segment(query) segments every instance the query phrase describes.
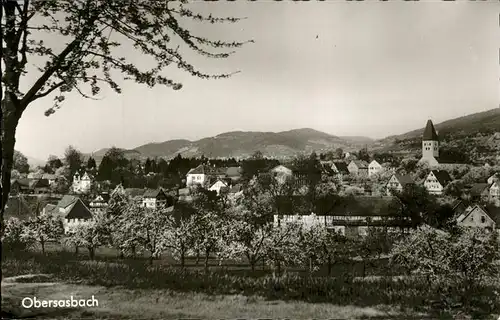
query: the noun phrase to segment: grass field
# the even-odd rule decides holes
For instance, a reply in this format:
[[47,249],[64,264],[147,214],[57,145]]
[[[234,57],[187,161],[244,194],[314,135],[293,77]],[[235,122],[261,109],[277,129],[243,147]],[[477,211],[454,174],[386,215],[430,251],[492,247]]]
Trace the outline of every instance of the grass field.
[[[210,295],[198,293],[181,293],[168,290],[150,290],[146,289],[134,290],[122,288],[107,288],[100,286],[92,286],[49,282],[41,283],[12,283],[2,283],[2,309],[19,317],[29,317],[59,319],[173,319],[185,318],[214,319],[255,319],[259,318],[334,319],[419,319],[424,318],[424,314],[412,312],[405,312],[386,306],[367,307],[341,306],[324,303],[311,303],[296,301],[287,302],[278,300],[270,301],[258,296],[228,295]],[[97,308],[59,309],[45,309],[41,310],[23,309],[20,305],[20,301],[27,296],[36,296],[40,299],[67,299],[72,295],[76,298],[90,298],[93,294],[100,304]]]
[[[5,256],[2,260],[2,312],[8,312],[16,318],[34,316],[38,318],[65,319],[166,319],[191,318],[209,319],[248,318],[374,319],[497,319],[500,314],[500,296],[493,291],[500,291],[500,280],[495,284],[484,287],[485,291],[471,298],[481,305],[464,315],[460,307],[453,309],[430,305],[438,297],[423,279],[414,279],[404,276],[398,277],[388,276],[386,260],[367,265],[367,278],[358,277],[362,262],[357,261],[344,264],[337,264],[332,277],[317,275],[311,278],[294,271],[275,281],[269,274],[269,268],[259,269],[253,275],[244,263],[228,263],[222,268],[212,259],[209,275],[202,272],[203,266],[193,266],[194,259],[189,259],[187,270],[181,270],[173,259],[165,255],[151,267],[146,258],[131,260],[119,260],[115,252],[105,248],[99,249],[96,261],[89,261],[83,248],[78,256],[71,252],[62,251],[59,246],[49,246],[46,254],[42,255],[38,252],[26,252],[18,256]],[[68,299],[72,294],[76,298],[90,298],[93,294],[99,301],[99,308],[93,308],[28,310],[21,307],[21,299],[27,296],[35,296],[40,299]],[[29,277],[15,277],[28,274],[46,274],[49,276]],[[452,288],[445,294],[452,297],[460,292]]]

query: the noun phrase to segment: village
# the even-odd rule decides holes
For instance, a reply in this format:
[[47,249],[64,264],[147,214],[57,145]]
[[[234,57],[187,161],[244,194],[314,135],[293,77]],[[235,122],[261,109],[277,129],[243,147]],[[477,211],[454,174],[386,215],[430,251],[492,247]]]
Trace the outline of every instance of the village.
[[[299,221],[309,226],[317,224],[346,235],[366,235],[369,227],[402,227],[400,220],[398,225],[391,224],[391,206],[395,203],[404,206],[395,194],[400,194],[406,186],[418,184],[424,187],[429,195],[451,206],[453,213],[452,217],[458,226],[476,227],[500,231],[500,171],[495,171],[495,167],[475,167],[483,174],[469,179],[467,183],[457,184],[456,169],[473,166],[456,163],[439,163],[439,138],[431,119],[426,125],[422,138],[422,153],[416,167],[420,167],[419,172],[398,169],[389,163],[380,163],[374,159],[369,162],[359,159],[355,155],[345,152],[338,159],[324,160],[318,158],[321,168],[320,176],[330,181],[329,186],[333,193],[352,196],[352,201],[334,207],[326,213],[314,212],[294,212],[274,214],[274,221]],[[48,173],[28,174],[26,178],[12,179],[12,190],[6,210],[7,216],[18,217],[31,217],[37,209],[39,213],[50,213],[63,219],[65,232],[79,225],[91,222],[96,214],[104,213],[108,210],[110,199],[119,196],[144,208],[155,209],[166,206],[172,211],[177,204],[192,201],[192,192],[200,187],[233,200],[243,197],[249,182],[242,181],[243,170],[241,166],[219,167],[210,164],[210,160],[189,170],[185,176],[184,185],[169,190],[159,187],[154,189],[146,188],[126,188],[121,183],[111,189],[103,188],[93,175],[83,169],[75,173],[68,193],[63,195],[55,195],[50,187],[63,177]],[[307,174],[293,168],[293,164],[283,163],[268,169],[267,173],[273,175],[279,184],[284,184],[289,178],[298,177],[298,181],[305,180]],[[31,199],[45,198],[46,202],[42,208],[27,204]]]

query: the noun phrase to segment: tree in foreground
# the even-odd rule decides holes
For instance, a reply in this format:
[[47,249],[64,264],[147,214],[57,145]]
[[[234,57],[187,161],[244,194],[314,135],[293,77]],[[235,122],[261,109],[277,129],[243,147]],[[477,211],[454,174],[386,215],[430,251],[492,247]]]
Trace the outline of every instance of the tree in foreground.
[[[136,1],[100,0],[67,0],[25,1],[5,0],[0,4],[3,43],[2,62],[2,86],[3,98],[1,102],[2,114],[1,150],[2,156],[1,173],[2,193],[1,222],[10,189],[10,175],[13,165],[16,128],[22,115],[33,102],[40,99],[53,99],[54,105],[45,112],[46,117],[53,114],[61,105],[68,93],[75,92],[85,98],[95,98],[101,90],[101,84],[107,85],[118,94],[122,91],[117,79],[121,73],[125,79],[149,86],[162,85],[178,90],[182,88],[181,84],[165,76],[166,67],[174,66],[196,77],[205,79],[229,77],[232,73],[218,74],[208,74],[198,70],[184,58],[186,49],[208,58],[225,58],[231,55],[234,49],[242,46],[245,42],[223,41],[204,37],[193,33],[185,27],[185,20],[209,23],[237,22],[239,18],[206,16],[196,13],[186,0],[178,1],[169,0],[159,1],[140,0]],[[152,63],[150,68],[136,65],[131,57],[123,54],[134,50]],[[50,36],[53,47],[43,40]],[[25,81],[27,74],[31,79]],[[27,82],[30,86],[24,87]]]
[[64,231],[62,222],[60,218],[53,215],[49,213],[41,213],[28,220],[26,227],[26,236],[27,236],[33,239],[33,241],[39,243],[42,249],[42,253],[45,254],[45,244],[49,241],[58,241],[63,235]]
[[2,249],[7,251],[14,252],[18,252],[24,250],[32,244],[32,238],[25,236],[25,223],[17,218],[12,217],[7,220],[3,228],[2,233],[1,241],[2,245]]
[[111,244],[111,235],[108,222],[104,215],[96,215],[91,221],[78,225],[73,228],[67,233],[66,237],[63,241],[67,244],[71,244],[77,247],[81,246],[87,248],[91,260],[95,259],[95,252],[98,247]]
[[430,290],[436,290],[445,302],[450,296],[449,288],[455,288],[455,296],[458,290],[460,295],[453,298],[459,298],[461,303],[467,304],[476,291],[492,280],[499,278],[498,267],[494,264],[500,257],[499,251],[498,236],[495,232],[489,232],[481,228],[462,228],[456,233],[452,234],[426,226],[423,226],[411,232],[409,236],[404,238],[395,244],[391,252],[391,263],[404,268],[411,273],[419,276],[423,276],[427,279]]

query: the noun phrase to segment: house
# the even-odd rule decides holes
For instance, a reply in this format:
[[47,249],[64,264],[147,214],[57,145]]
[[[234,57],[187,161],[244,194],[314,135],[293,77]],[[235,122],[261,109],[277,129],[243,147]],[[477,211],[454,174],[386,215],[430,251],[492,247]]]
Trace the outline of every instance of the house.
[[327,229],[334,230],[348,236],[361,236],[366,235],[369,227],[383,227],[393,231],[411,226],[411,219],[401,215],[402,205],[400,201],[395,197],[365,196],[359,197],[351,197],[343,199],[336,203],[333,208],[329,208],[329,212],[315,214],[311,213],[292,215],[274,216],[275,224],[279,220],[285,222],[301,222],[308,227],[317,224],[324,225]]
[[487,179],[487,183],[490,185],[491,185],[495,182],[496,182],[500,181],[500,175],[499,173],[495,173]]
[[383,169],[382,165],[377,162],[376,160],[373,160],[369,163],[368,168],[368,176],[370,177],[382,171]]
[[50,174],[44,173],[46,174],[43,174],[41,178],[44,179],[48,180],[49,184],[50,185],[54,184],[56,181],[58,177],[58,176],[54,174]]
[[470,199],[473,201],[488,201],[489,195],[489,188],[490,186],[486,183],[477,183],[471,185],[469,190],[468,191],[469,196],[470,194]]
[[161,206],[169,206],[171,205],[173,201],[169,201],[169,198],[161,188],[159,189],[148,189],[143,193],[142,198],[142,206],[147,208],[156,209],[160,207]]
[[217,179],[209,188],[210,191],[214,191],[219,195],[222,188],[227,188],[228,186],[228,184],[221,179]]
[[331,167],[330,167],[336,177],[337,181],[340,183],[342,183],[345,176],[349,175],[349,171],[348,167],[346,163],[342,161],[336,161],[331,164]]
[[493,182],[489,188],[489,202],[493,204],[498,207],[500,207],[500,180],[496,180],[498,181]]
[[208,177],[211,172],[212,171],[210,167],[202,164],[190,170],[189,171],[186,176],[186,186],[189,187],[196,185],[204,185],[208,179]]
[[478,205],[474,205],[468,207],[457,219],[457,225],[464,227],[476,227],[487,228],[493,230],[496,228],[496,222],[488,213],[485,209]]
[[44,213],[49,213],[62,218],[64,231],[66,233],[75,227],[89,223],[93,220],[93,216],[89,208],[85,205],[81,199],[75,196],[69,195],[65,195],[55,206],[50,204],[46,205],[44,209]]
[[46,194],[51,193],[50,184],[49,185],[49,180],[45,179],[32,179],[29,184],[29,188],[32,192],[30,193],[37,194]]
[[279,183],[284,183],[287,179],[293,175],[293,171],[290,169],[282,165],[279,165],[270,170],[270,171],[276,178]]
[[83,174],[77,171],[74,175],[73,178],[72,187],[72,191],[76,194],[84,194],[89,193],[93,182],[91,177],[90,176],[87,172],[83,172]]
[[90,202],[89,206],[92,212],[99,213],[105,213],[109,205],[110,196],[109,193],[102,193],[98,195]]
[[369,165],[366,161],[362,160],[353,160],[349,163],[348,167],[349,173],[357,175],[361,175],[366,176],[368,175],[368,169]]
[[388,196],[392,195],[394,191],[401,192],[402,192],[404,187],[408,184],[410,184],[414,183],[414,182],[413,178],[409,175],[393,174],[386,185],[386,191]]
[[422,156],[418,163],[427,163],[431,167],[435,167],[439,166],[438,157],[439,159],[439,141],[437,133],[431,120],[429,119],[427,122],[422,138]]
[[424,182],[424,186],[430,194],[441,195],[444,189],[452,180],[448,172],[444,170],[431,170],[431,171],[426,178]]

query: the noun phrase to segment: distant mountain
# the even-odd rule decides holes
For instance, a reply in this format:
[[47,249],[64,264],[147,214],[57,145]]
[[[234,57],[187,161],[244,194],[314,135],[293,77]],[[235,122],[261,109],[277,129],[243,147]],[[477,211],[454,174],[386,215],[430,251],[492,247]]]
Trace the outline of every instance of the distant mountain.
[[[492,133],[500,131],[500,108],[496,108],[494,109],[465,116],[445,121],[434,125],[440,137],[450,134],[455,135],[467,135],[479,133]],[[425,128],[424,127],[400,135],[388,136],[380,141],[390,141],[407,139],[417,137],[421,137]]]
[[237,131],[222,133],[216,136],[204,138],[196,141],[182,140],[172,140],[159,143],[151,143],[143,145],[133,149],[138,152],[144,157],[160,157],[171,158],[179,154],[185,157],[192,157],[204,155],[207,157],[247,157],[252,155],[255,151],[259,150],[266,156],[280,158],[294,156],[301,153],[309,153],[313,151],[319,152],[323,152],[340,148],[349,151],[356,150],[373,141],[372,139],[361,137],[340,137],[332,135],[309,128],[298,129],[280,132],[251,132]]
[[35,168],[39,166],[45,166],[46,162],[46,161],[39,159],[35,158],[25,155],[27,159],[28,163],[29,164],[31,168]]
[[[500,155],[500,107],[494,109],[465,116],[445,121],[434,125],[438,134],[441,146],[445,148],[450,147],[457,148],[470,155],[475,154],[475,158],[484,158],[490,156]],[[421,147],[421,139],[424,129],[422,128],[399,135],[390,136],[374,142],[371,146],[372,150],[387,151],[406,151],[408,152],[419,151]]]
[[[91,155],[95,160],[97,165],[99,165],[106,152],[110,150],[110,148],[104,148],[96,151],[92,153],[84,154],[84,161],[88,161],[87,160]],[[121,148],[117,148],[123,151],[125,157],[130,160],[131,159],[141,159],[142,157],[141,153],[135,150],[130,150]]]

